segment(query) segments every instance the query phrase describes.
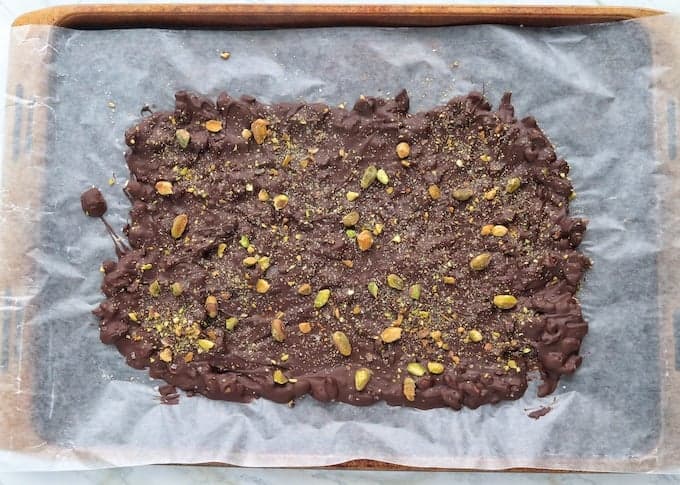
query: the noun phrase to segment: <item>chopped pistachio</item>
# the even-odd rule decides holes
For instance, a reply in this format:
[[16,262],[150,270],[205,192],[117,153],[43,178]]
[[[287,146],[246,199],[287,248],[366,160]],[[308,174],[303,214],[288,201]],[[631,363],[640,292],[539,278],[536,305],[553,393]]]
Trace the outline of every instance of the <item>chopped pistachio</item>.
[[489,201],[493,200],[496,197],[498,189],[495,187],[490,189],[484,193],[484,198]]
[[218,246],[217,250],[217,254],[218,258],[222,258],[227,247],[227,244],[225,243],[220,243]]
[[185,129],[178,129],[175,133],[175,137],[178,144],[183,149],[187,147],[189,143],[191,136],[189,132]]
[[465,188],[457,188],[452,191],[452,194],[453,198],[459,201],[466,201],[470,199],[474,194],[475,193],[471,190],[473,189]]
[[174,218],[171,229],[171,236],[175,239],[179,239],[183,234],[185,232],[188,221],[188,216],[185,214],[179,214]]
[[212,119],[205,122],[205,127],[209,132],[214,133],[220,132],[223,128],[222,122],[220,120],[216,120]]
[[247,267],[251,267],[256,265],[258,261],[258,259],[256,257],[250,256],[243,259],[242,264]]
[[153,266],[152,263],[146,263],[142,265],[141,264],[140,270],[142,271],[146,271],[152,269]]
[[398,290],[403,290],[405,286],[405,284],[402,278],[397,275],[393,273],[392,273],[387,276],[386,280],[389,287]]
[[413,299],[414,300],[419,300],[421,295],[422,290],[422,286],[419,284],[415,284],[410,286],[409,291],[409,297]]
[[239,243],[242,247],[246,249],[249,247],[250,247],[250,241],[248,236],[246,235],[242,235],[240,238]]
[[302,322],[300,323],[299,323],[298,327],[301,333],[306,334],[311,332],[312,328],[312,324],[309,322]]
[[372,231],[375,236],[378,236],[382,233],[384,228],[384,224],[380,223],[376,223]]
[[154,280],[150,285],[149,287],[149,291],[150,295],[154,297],[158,297],[160,295],[161,289],[160,284],[158,280]]
[[173,356],[172,350],[170,348],[166,347],[159,352],[159,359],[162,361],[167,363],[172,362]]
[[340,354],[346,357],[351,355],[352,349],[351,345],[347,336],[343,331],[337,331],[332,334],[332,340],[335,346],[339,350]]
[[232,331],[234,330],[238,323],[238,318],[234,317],[230,317],[226,319],[225,324],[227,330]]
[[210,318],[216,318],[218,311],[218,303],[216,297],[210,294],[205,301],[205,308],[207,313]]
[[173,186],[171,182],[160,180],[162,181],[158,181],[155,185],[155,188],[158,194],[165,196],[174,194],[173,193]]
[[331,289],[321,289],[317,294],[314,301],[314,308],[319,309],[326,305],[330,297],[331,293]]
[[287,195],[283,194],[278,194],[280,195],[276,195],[273,199],[273,203],[276,210],[281,210],[285,207],[286,207],[289,201],[289,199]]
[[184,289],[181,283],[179,282],[175,282],[171,284],[170,288],[173,295],[173,296],[178,297],[183,293]]
[[128,316],[132,321],[137,322],[138,320],[138,318],[136,312],[132,312],[128,313]]
[[516,361],[511,359],[507,361],[507,366],[511,369],[519,370],[519,367]]
[[360,214],[356,211],[352,211],[342,217],[342,222],[345,227],[352,227],[356,225],[359,220],[360,216]]
[[407,370],[410,374],[418,377],[422,377],[426,372],[426,370],[424,366],[417,362],[410,362],[407,366]]
[[441,195],[441,191],[439,187],[438,186],[433,184],[428,187],[428,193],[430,197],[434,200],[436,200],[440,199]]
[[280,385],[284,385],[289,382],[289,380],[284,374],[282,370],[278,369],[277,369],[275,370],[274,370],[272,378],[275,383]]
[[482,253],[472,258],[469,264],[470,268],[476,271],[481,271],[488,267],[491,257],[491,253]]
[[514,307],[517,303],[517,299],[513,296],[508,294],[495,295],[493,299],[493,304],[500,309],[510,309]]
[[346,193],[346,197],[348,201],[355,201],[360,195],[359,193],[350,191]]
[[277,318],[277,319],[272,320],[271,325],[271,334],[275,341],[280,342],[284,342],[286,337],[283,321]]
[[244,128],[241,133],[241,137],[245,139],[245,140],[249,140],[252,136],[252,133],[250,129]]
[[456,280],[455,277],[451,276],[443,276],[442,280],[444,284],[448,285],[452,285],[455,284]]
[[262,202],[265,202],[269,200],[269,194],[265,189],[261,189],[258,193],[258,200]]
[[508,232],[508,228],[502,225],[494,225],[491,230],[491,234],[496,237],[501,237],[505,236]]
[[360,181],[360,185],[362,189],[367,189],[375,180],[377,176],[377,168],[373,165],[369,165],[365,170],[362,176]]
[[208,351],[213,348],[216,344],[212,341],[207,339],[198,339],[197,342],[198,346],[204,351]]
[[268,121],[260,118],[258,118],[251,123],[250,129],[257,144],[262,144],[265,140],[268,132],[267,127],[270,123]]
[[518,177],[513,177],[508,180],[506,185],[506,189],[505,189],[507,193],[514,193],[520,187],[521,183],[521,179]]
[[374,241],[372,234],[369,230],[362,230],[357,236],[357,242],[358,246],[361,251],[365,251],[369,250],[372,246]]
[[479,330],[473,329],[468,332],[468,337],[470,341],[477,343],[483,340],[483,336],[481,332]]
[[396,234],[391,240],[391,242],[397,243],[401,243],[401,236],[398,234]]
[[312,288],[310,284],[306,283],[302,284],[298,287],[298,294],[300,295],[307,296],[311,294],[312,290]]
[[415,401],[416,388],[414,379],[410,377],[406,377],[403,382],[403,393],[408,401]]
[[360,368],[355,371],[354,380],[355,384],[355,388],[357,391],[361,391],[365,389],[369,382],[372,376],[372,372],[366,368]]
[[269,257],[265,256],[261,257],[260,257],[257,263],[261,271],[265,272],[271,265],[271,262]]
[[427,368],[430,373],[435,374],[441,374],[444,372],[445,368],[443,364],[439,362],[429,361],[427,364]]
[[378,286],[376,282],[372,281],[368,283],[368,290],[371,295],[375,298],[377,298],[378,292]]
[[355,230],[353,229],[349,229],[345,231],[345,232],[348,238],[353,239],[357,238],[357,234]]
[[400,142],[396,147],[396,152],[399,158],[402,159],[407,158],[410,154],[410,145],[406,142]]
[[389,183],[389,177],[385,170],[381,168],[381,169],[378,170],[376,174],[376,178],[381,184],[386,185]]
[[256,281],[255,289],[257,293],[264,294],[269,290],[271,285],[265,280],[263,279],[258,279],[257,283]]
[[391,343],[396,341],[401,338],[402,331],[402,327],[387,327],[382,331],[380,336],[381,340],[385,343]]

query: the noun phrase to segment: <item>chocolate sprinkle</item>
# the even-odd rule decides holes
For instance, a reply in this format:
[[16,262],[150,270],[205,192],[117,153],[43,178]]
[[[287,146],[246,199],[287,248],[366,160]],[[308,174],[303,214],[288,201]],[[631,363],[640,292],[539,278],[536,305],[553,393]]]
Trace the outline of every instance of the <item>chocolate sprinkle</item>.
[[283,404],[308,393],[318,400],[367,405],[378,401],[421,408],[476,406],[519,398],[526,390],[528,373],[538,371],[543,379],[538,395],[551,394],[562,374],[572,374],[581,363],[580,344],[588,329],[575,294],[590,261],[577,250],[586,227],[585,220],[569,217],[568,204],[572,194],[567,162],[557,158],[553,148],[532,117],[517,120],[507,93],[496,112],[479,93],[472,93],[426,112],[408,114],[409,98],[404,90],[391,100],[362,96],[350,111],[321,104],[281,103],[267,106],[250,97],[235,99],[223,93],[216,102],[187,92],[177,92],[175,112],[154,112],[126,132],[131,180],[125,190],[133,205],[125,232],[132,249],[103,264],[105,301],[96,309],[103,343],[114,344],[131,365],[184,390],[216,399],[245,402],[261,396]]

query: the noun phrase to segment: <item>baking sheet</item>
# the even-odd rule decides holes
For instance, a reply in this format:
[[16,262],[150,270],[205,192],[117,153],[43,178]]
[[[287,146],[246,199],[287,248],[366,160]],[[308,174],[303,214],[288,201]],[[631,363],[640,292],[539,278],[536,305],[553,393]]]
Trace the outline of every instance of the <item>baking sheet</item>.
[[[6,351],[8,373],[30,371],[32,379],[0,385],[3,409],[28,403],[33,436],[10,426],[0,458],[2,468],[61,469],[163,463],[220,462],[248,466],[322,466],[362,457],[410,466],[489,469],[528,467],[588,470],[656,470],[674,465],[660,462],[659,445],[676,446],[665,439],[662,406],[667,358],[660,343],[661,295],[657,290],[657,258],[661,250],[660,162],[655,152],[656,120],[650,86],[666,67],[653,63],[651,33],[655,20],[548,29],[490,26],[435,28],[334,28],[260,31],[156,30],[152,29],[88,31],[32,26],[13,29],[13,55],[44,62],[34,74],[48,77],[40,92],[23,84],[9,87],[10,114],[46,111],[47,135],[44,159],[21,158],[33,135],[18,130],[3,166],[5,173],[19,162],[42,188],[38,205],[17,229],[34,235],[23,251],[32,264],[4,294],[0,318],[17,326],[14,335],[22,334],[21,351]],[[361,95],[392,96],[404,87],[410,92],[412,111],[426,109],[472,90],[483,91],[496,106],[503,91],[513,91],[517,116],[533,115],[571,167],[577,196],[571,212],[591,220],[581,249],[595,261],[579,293],[590,329],[583,346],[584,363],[573,378],[563,378],[555,394],[539,400],[534,381],[521,400],[473,410],[420,410],[389,407],[382,403],[366,408],[302,399],[292,408],[261,400],[245,405],[182,395],[179,406],[161,405],[156,390],[160,383],[127,366],[114,347],[100,344],[96,319],[90,313],[100,300],[100,261],[116,256],[101,222],[83,216],[78,195],[94,183],[102,188],[109,203],[108,221],[118,230],[125,224],[129,205],[121,190],[127,175],[123,131],[138,121],[144,104],[155,110],[172,110],[174,91],[188,88],[216,98],[219,92],[254,95],[267,103],[295,99],[351,104]],[[0,221],[24,210],[5,194]],[[552,404],[553,410],[539,420],[528,419],[526,411]],[[5,250],[0,256],[2,266],[12,266]],[[233,54],[227,62],[218,57],[223,49]]]

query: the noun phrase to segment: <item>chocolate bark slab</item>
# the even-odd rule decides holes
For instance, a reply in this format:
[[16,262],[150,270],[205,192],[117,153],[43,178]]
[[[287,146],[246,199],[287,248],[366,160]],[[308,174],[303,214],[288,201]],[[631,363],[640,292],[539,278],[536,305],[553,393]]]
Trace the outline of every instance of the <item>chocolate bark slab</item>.
[[586,222],[568,216],[568,202],[573,193],[566,161],[560,160],[532,117],[517,120],[507,94],[496,111],[476,92],[427,112],[408,114],[408,96],[404,91],[391,100],[362,97],[351,110],[319,104],[283,103],[267,106],[248,96],[236,100],[223,93],[216,102],[180,91],[174,112],[152,114],[126,133],[131,180],[125,189],[133,204],[126,232],[131,248],[116,261],[104,262],[104,301],[98,309],[102,342],[115,344],[129,364],[182,389],[214,398],[246,402],[258,396],[285,403],[308,393],[322,401],[337,400],[361,406],[379,401],[422,408],[476,406],[520,397],[526,389],[528,372],[538,369],[543,379],[539,394],[551,394],[562,374],[573,373],[580,364],[579,347],[587,331],[575,293],[590,261],[577,250]]

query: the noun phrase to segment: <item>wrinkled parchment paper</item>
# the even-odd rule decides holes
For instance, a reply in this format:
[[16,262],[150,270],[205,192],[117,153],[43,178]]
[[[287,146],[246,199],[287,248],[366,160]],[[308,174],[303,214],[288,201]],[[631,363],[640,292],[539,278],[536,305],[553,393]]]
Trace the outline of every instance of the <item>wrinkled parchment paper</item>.
[[[13,29],[13,66],[25,73],[8,84],[8,138],[3,166],[4,189],[0,220],[5,224],[0,262],[6,273],[1,297],[0,423],[4,422],[0,468],[63,469],[162,463],[218,462],[248,466],[320,466],[361,458],[414,466],[491,469],[527,467],[585,470],[674,470],[679,463],[671,416],[679,406],[667,397],[675,371],[673,343],[667,339],[665,293],[657,278],[673,264],[660,265],[666,224],[664,164],[656,145],[674,146],[675,115],[658,116],[658,98],[675,99],[657,83],[672,68],[654,55],[655,33],[679,24],[673,17],[552,29],[488,26],[437,28],[338,28],[260,31],[138,30],[83,31],[32,26]],[[472,90],[483,91],[496,106],[503,91],[513,91],[517,116],[533,115],[570,166],[577,195],[571,212],[591,220],[581,249],[595,261],[579,293],[590,329],[583,346],[584,364],[572,378],[563,378],[555,394],[539,400],[534,381],[521,400],[457,412],[445,408],[425,411],[377,405],[365,408],[300,399],[294,408],[260,400],[244,405],[182,395],[177,406],[159,404],[156,382],[144,372],[128,368],[114,347],[101,344],[92,310],[100,300],[100,261],[116,256],[101,222],[83,216],[78,195],[93,184],[102,188],[109,203],[108,221],[119,231],[125,223],[129,205],[121,190],[126,178],[124,130],[140,119],[140,109],[172,110],[175,90],[191,89],[215,98],[222,89],[233,95],[249,94],[267,102],[299,99],[352,104],[359,95],[392,96],[405,87],[410,93],[412,110],[426,109]],[[548,405],[554,409],[539,420],[529,419],[527,412]],[[220,59],[221,50],[232,52],[229,61]]]

